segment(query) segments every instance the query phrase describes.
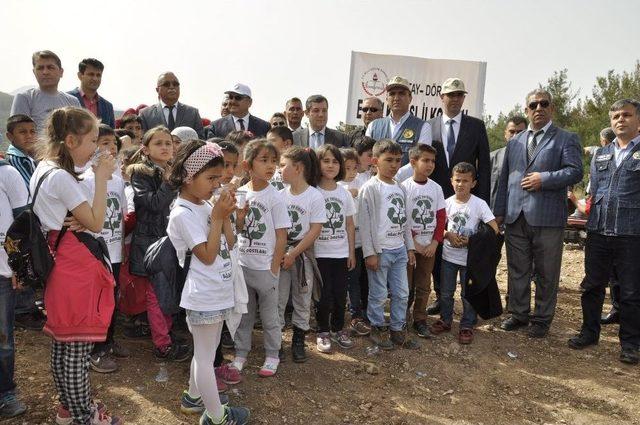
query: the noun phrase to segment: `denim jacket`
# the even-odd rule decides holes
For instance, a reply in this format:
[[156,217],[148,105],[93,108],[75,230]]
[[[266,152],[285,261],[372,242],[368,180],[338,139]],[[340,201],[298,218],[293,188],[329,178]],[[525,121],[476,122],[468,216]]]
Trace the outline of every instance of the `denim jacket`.
[[640,139],[617,168],[616,164],[613,143],[598,149],[591,164],[590,177],[592,200],[592,205],[587,225],[587,231],[614,236],[633,236],[640,235]]

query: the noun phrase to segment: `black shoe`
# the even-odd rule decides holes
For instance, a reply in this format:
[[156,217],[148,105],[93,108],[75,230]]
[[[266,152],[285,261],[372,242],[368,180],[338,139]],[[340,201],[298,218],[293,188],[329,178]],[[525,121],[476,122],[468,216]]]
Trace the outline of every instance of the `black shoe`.
[[284,363],[286,360],[286,353],[284,347],[281,346],[280,350],[279,351],[279,357],[280,363]]
[[426,311],[427,315],[436,315],[440,314],[440,304],[438,299],[437,299],[427,307]]
[[639,353],[637,349],[636,350],[628,348],[622,348],[619,358],[620,362],[632,365],[636,365],[640,362],[640,358]]
[[547,336],[549,329],[549,327],[543,324],[537,323],[532,323],[527,332],[528,336],[531,338],[543,338]]
[[233,338],[232,338],[230,333],[227,329],[227,331],[223,331],[221,337],[221,344],[223,348],[229,349],[233,349],[235,346]]
[[573,349],[582,349],[592,345],[598,345],[598,338],[594,338],[587,335],[581,332],[581,333],[573,337],[568,340],[568,346]]
[[127,338],[132,339],[147,339],[151,337],[150,327],[142,325],[135,325],[130,327],[125,327],[123,331],[123,335]]
[[604,315],[602,315],[600,322],[602,325],[615,324],[619,323],[619,313],[615,310],[612,309],[608,314]]
[[292,357],[294,362],[299,363],[307,362],[307,358],[305,350],[305,332],[301,329],[294,327],[294,331],[292,339]]
[[511,331],[515,330],[519,328],[528,326],[528,323],[519,320],[513,316],[510,316],[501,323],[500,328],[506,331]]
[[169,333],[173,345],[188,345],[190,341],[190,338],[184,336],[177,332],[173,330]]
[[413,327],[419,337],[427,339],[431,339],[432,335],[425,321],[422,321],[418,322],[414,322]]
[[14,327],[29,330],[40,331],[43,329],[46,319],[44,315],[39,310],[35,310],[32,312],[21,314],[17,314],[16,313]]
[[191,359],[191,350],[188,346],[184,345],[177,344],[173,344],[164,350],[159,350],[158,348],[154,348],[154,355],[158,360],[178,362],[183,362]]

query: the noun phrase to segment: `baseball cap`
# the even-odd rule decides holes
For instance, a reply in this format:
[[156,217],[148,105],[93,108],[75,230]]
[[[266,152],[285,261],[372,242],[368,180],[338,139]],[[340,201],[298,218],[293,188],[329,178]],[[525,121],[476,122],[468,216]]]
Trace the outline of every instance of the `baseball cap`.
[[465,86],[462,80],[458,78],[454,77],[452,78],[447,78],[442,85],[441,94],[445,94],[457,92],[462,92],[466,94]]
[[251,90],[247,85],[239,83],[237,83],[230,89],[225,91],[224,93],[234,93],[251,98],[252,97]]
[[411,90],[409,81],[406,79],[400,76],[393,76],[388,82],[386,86],[387,91],[395,87],[400,87],[410,91]]

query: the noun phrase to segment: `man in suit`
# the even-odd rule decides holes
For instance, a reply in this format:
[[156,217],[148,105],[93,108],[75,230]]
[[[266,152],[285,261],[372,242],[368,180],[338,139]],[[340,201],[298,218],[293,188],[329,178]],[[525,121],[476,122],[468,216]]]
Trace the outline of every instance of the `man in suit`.
[[363,127],[356,128],[356,129],[349,133],[350,146],[355,146],[356,142],[364,138],[369,124],[376,119],[383,117],[383,108],[384,106],[382,101],[376,97],[370,97],[363,100],[361,108],[362,114]]
[[174,73],[170,72],[165,72],[158,77],[156,91],[160,101],[156,104],[148,107],[141,110],[139,115],[142,121],[142,127],[144,131],[162,124],[171,131],[177,127],[184,126],[190,127],[197,132],[199,137],[203,137],[203,130],[202,121],[198,109],[182,103],[178,102],[180,94],[180,83]]
[[246,85],[237,82],[230,90],[224,91],[228,98],[228,105],[229,114],[213,122],[205,131],[207,139],[214,137],[224,138],[233,131],[248,131],[258,138],[266,137],[267,133],[271,127],[269,122],[263,120],[250,114],[249,109],[252,104],[252,96],[251,89]]
[[501,173],[504,160],[504,156],[506,149],[506,144],[517,134],[526,129],[528,123],[524,117],[519,115],[510,117],[506,125],[504,133],[505,146],[490,152],[491,174],[490,208],[493,210],[495,203],[495,199],[497,192],[498,184]]
[[[507,144],[504,162],[497,193],[494,211],[498,223],[505,223],[505,238],[508,272],[508,287],[509,295],[508,306],[511,316],[502,322],[501,328],[510,331],[526,326],[532,321],[528,331],[529,337],[540,338],[547,336],[555,311],[562,258],[564,229],[567,219],[567,187],[580,182],[583,176],[582,150],[578,136],[553,125],[551,120],[554,109],[550,92],[538,88],[527,95],[525,111],[530,123],[528,128]],[[531,279],[534,264],[536,276],[535,311],[530,315]]]
[[88,58],[82,60],[79,64],[79,70],[77,75],[81,86],[67,93],[77,98],[83,108],[87,109],[100,119],[102,123],[108,125],[112,128],[115,128],[115,120],[113,106],[111,102],[98,95],[97,91],[101,84],[102,74],[104,70],[104,66],[99,60],[92,58]]
[[316,149],[326,143],[332,144],[339,147],[348,147],[349,143],[348,136],[344,133],[326,127],[328,119],[328,101],[323,95],[312,95],[306,100],[305,113],[309,121],[309,128],[299,128],[293,133],[294,145],[309,147]]
[[302,119],[304,115],[304,111],[302,103],[300,99],[296,97],[293,97],[286,102],[285,109],[284,113],[286,118],[289,129],[293,132],[300,128],[301,126]]

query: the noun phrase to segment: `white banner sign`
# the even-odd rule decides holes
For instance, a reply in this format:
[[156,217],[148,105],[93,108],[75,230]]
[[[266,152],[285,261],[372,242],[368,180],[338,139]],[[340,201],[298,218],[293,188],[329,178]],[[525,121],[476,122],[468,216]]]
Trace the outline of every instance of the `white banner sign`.
[[486,62],[432,59],[402,56],[372,54],[360,52],[352,52],[346,123],[354,125],[362,125],[361,115],[362,101],[369,97],[376,97],[385,102],[385,116],[390,113],[386,103],[386,95],[385,88],[387,81],[397,75],[408,79],[412,88],[412,101],[410,109],[411,113],[425,121],[443,113],[440,98],[441,85],[447,78],[457,77],[462,80],[468,93],[463,106],[463,113],[481,118],[483,111],[483,103],[486,72]]

